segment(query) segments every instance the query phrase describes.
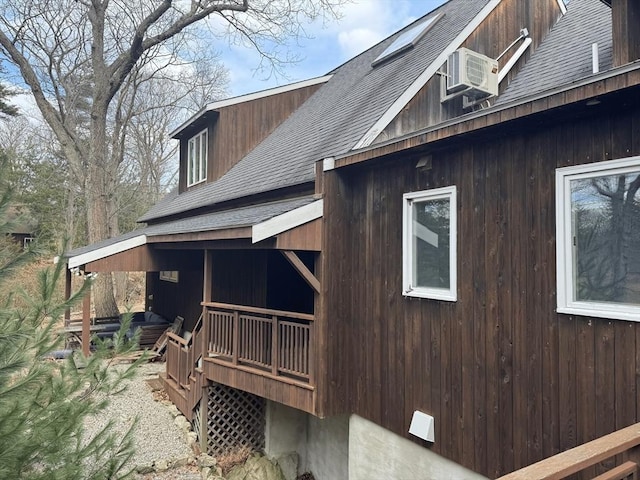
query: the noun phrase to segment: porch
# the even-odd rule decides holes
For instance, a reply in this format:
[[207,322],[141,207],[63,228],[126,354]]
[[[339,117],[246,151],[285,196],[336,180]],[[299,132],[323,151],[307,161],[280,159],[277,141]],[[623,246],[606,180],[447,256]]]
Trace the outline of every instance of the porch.
[[314,315],[310,314],[213,302],[202,302],[203,313],[190,336],[168,335],[165,385],[169,397],[184,415],[191,421],[194,409],[202,397],[202,388],[209,382],[219,383],[267,398],[310,413],[315,413],[314,342]]

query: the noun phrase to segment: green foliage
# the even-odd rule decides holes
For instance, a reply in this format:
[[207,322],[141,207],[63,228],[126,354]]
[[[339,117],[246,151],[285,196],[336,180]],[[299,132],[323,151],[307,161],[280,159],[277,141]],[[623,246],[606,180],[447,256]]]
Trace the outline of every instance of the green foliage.
[[[89,359],[75,354],[61,361],[50,358],[50,354],[62,348],[62,339],[57,332],[64,311],[85,294],[91,280],[68,301],[60,302],[55,300],[56,285],[63,277],[65,265],[61,262],[53,267],[41,271],[37,280],[39,293],[29,295],[19,290],[11,294],[22,297],[19,308],[8,298],[0,298],[0,479],[97,479],[127,478],[130,474],[128,463],[133,454],[131,431],[120,437],[113,433],[110,425],[90,439],[83,434],[85,421],[104,410],[110,398],[122,388],[122,380],[132,377],[138,361],[125,370],[109,368],[114,353],[125,353],[135,349],[135,342],[128,342],[124,333],[129,327],[130,318],[124,321],[120,332],[113,339],[104,342],[96,341],[97,349]],[[0,284],[8,279],[11,272],[33,259],[37,252],[15,252],[0,249]],[[0,233],[5,225],[2,213],[10,197],[0,185]]]
[[[0,118],[12,117],[18,115],[18,109],[13,105],[9,102],[9,98],[15,94],[15,92],[4,84],[0,83]],[[4,73],[4,69],[0,67],[0,73]]]

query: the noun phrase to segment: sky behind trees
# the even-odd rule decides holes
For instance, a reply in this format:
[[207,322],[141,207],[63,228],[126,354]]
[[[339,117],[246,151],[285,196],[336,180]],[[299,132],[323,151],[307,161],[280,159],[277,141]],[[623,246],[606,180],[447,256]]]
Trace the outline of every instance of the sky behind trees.
[[[221,61],[230,72],[229,96],[237,96],[324,75],[333,69],[444,3],[447,0],[351,0],[343,8],[341,20],[324,25],[319,21],[308,26],[306,30],[310,38],[289,41],[287,48],[300,60],[286,67],[282,75],[273,74],[267,69],[259,70],[260,54],[251,46],[231,45],[222,40],[218,48]],[[26,117],[41,117],[28,94],[15,96],[12,101]]]
[[353,0],[344,6],[341,20],[324,26],[319,22],[310,25],[307,31],[312,38],[296,42],[290,42],[289,47],[292,52],[296,52],[300,58],[299,62],[288,67],[285,72],[287,78],[270,75],[268,71],[254,71],[259,64],[259,55],[254,49],[237,46],[220,49],[221,59],[230,71],[230,95],[236,96],[323,75],[363,51],[442,4],[446,0]]

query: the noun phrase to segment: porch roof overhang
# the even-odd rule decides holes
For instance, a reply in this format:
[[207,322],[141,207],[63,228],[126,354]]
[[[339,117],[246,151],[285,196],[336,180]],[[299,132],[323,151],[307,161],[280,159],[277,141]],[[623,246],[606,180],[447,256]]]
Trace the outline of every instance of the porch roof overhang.
[[[317,218],[318,206],[322,212],[321,202],[314,195],[280,201],[247,206],[238,208],[188,217],[145,227],[128,233],[70,251],[64,254],[69,269],[80,268],[90,263],[130,252],[135,249],[146,248],[149,244],[192,242],[201,241],[242,239],[250,241],[255,237],[254,230],[270,232],[267,236],[261,235],[262,240],[294,228]],[[270,227],[270,220],[274,220],[277,228]]]

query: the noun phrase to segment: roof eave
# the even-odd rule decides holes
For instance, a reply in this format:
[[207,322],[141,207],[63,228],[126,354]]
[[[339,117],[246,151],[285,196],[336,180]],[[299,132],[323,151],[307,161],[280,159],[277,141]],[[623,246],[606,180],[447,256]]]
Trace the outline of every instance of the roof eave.
[[[502,123],[500,120],[480,122],[478,127],[467,126],[464,124],[496,114],[511,120],[540,113],[561,106],[574,104],[578,102],[585,102],[591,99],[626,88],[640,85],[640,59],[638,61],[555,88],[465,115],[413,133],[401,138],[363,148],[357,151],[352,151],[334,158],[332,167],[336,169],[373,160],[391,154],[436,142],[446,138]],[[552,101],[554,97],[566,94],[581,88],[588,88],[591,93],[584,96],[578,100],[561,103],[557,101]],[[633,74],[638,78],[619,89],[619,82],[609,82],[610,79]],[[448,135],[442,133],[447,129],[451,129],[456,132]],[[526,105],[536,103],[535,107],[530,108],[521,108]]]

